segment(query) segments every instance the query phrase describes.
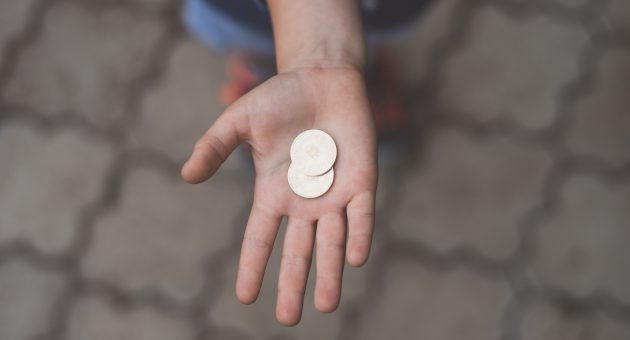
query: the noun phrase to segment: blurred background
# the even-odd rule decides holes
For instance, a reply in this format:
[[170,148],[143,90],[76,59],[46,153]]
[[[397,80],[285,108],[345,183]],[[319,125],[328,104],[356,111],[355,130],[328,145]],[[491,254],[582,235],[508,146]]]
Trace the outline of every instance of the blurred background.
[[310,280],[301,324],[292,328],[281,327],[274,318],[279,253],[276,245],[259,300],[251,306],[240,305],[234,295],[236,267],[254,180],[244,158],[235,153],[213,179],[201,186],[186,185],[179,177],[179,166],[196,140],[223,110],[215,95],[226,78],[224,56],[205,49],[187,35],[180,21],[180,1],[169,0],[0,0],[0,340],[60,339],[89,340],[244,339],[453,339],[630,340],[630,0],[436,0],[396,51],[409,87],[414,111],[414,136],[401,160],[381,162],[376,234],[370,261],[361,269],[346,267],[341,306],[334,314],[320,314],[313,308],[313,284]]

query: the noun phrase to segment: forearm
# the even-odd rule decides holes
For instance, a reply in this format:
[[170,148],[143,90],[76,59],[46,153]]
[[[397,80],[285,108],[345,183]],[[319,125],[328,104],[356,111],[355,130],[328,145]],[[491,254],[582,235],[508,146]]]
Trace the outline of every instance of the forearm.
[[273,24],[277,66],[280,73],[303,67],[341,67],[352,68],[362,71],[365,63],[365,46],[357,0],[268,0]]

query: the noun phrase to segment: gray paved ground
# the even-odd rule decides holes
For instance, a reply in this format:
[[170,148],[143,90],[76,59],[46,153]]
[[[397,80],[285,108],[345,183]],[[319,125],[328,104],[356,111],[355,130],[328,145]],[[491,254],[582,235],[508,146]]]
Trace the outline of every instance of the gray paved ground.
[[187,156],[193,142],[222,110],[214,95],[224,76],[222,57],[200,47],[186,36],[178,20],[178,4],[167,0],[0,0],[0,340],[52,339],[447,339],[630,340],[630,0],[438,0],[399,50],[413,94],[416,137],[404,162],[382,166],[374,253],[364,269],[346,268],[342,305],[334,315],[315,313],[309,292],[301,325],[285,329],[273,321],[278,255],[275,251],[259,302],[251,306],[240,306],[233,294],[237,258],[251,192],[251,179],[241,160],[233,157],[207,186],[187,186],[178,177],[178,165]]

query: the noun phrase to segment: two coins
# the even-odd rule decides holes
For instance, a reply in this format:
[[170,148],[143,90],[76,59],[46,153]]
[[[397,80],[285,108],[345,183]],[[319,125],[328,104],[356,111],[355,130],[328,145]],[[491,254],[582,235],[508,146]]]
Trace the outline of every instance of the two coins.
[[291,146],[290,153],[291,163],[288,170],[288,183],[292,190],[298,195],[305,198],[315,198],[320,196],[327,192],[332,185],[334,178],[334,172],[333,168],[337,155],[337,150],[335,142],[330,135],[323,131],[314,129],[301,132],[294,140]]

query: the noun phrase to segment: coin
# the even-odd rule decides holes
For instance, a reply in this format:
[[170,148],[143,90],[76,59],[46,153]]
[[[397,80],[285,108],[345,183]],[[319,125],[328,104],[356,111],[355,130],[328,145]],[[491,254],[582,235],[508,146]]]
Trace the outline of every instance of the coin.
[[294,140],[290,149],[290,156],[296,170],[305,175],[312,176],[318,176],[327,172],[332,168],[337,156],[337,149],[334,140],[330,135],[323,131],[315,129],[311,129],[300,133]]
[[319,176],[308,176],[298,171],[294,164],[290,164],[288,170],[288,183],[292,190],[298,195],[305,198],[315,198],[320,196],[327,192],[333,183],[334,177],[334,171],[332,168],[327,172]]

